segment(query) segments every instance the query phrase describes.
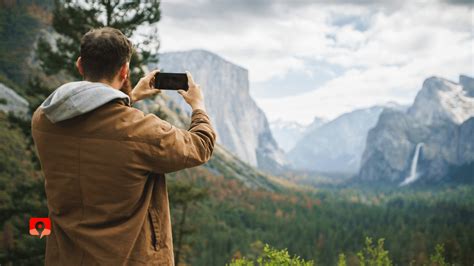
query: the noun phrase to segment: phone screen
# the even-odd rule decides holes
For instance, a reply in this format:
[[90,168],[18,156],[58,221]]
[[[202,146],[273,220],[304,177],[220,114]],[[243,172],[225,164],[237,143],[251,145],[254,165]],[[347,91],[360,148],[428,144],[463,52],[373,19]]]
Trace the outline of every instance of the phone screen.
[[167,73],[159,72],[155,74],[155,80],[154,87],[161,90],[188,90],[188,82],[187,75],[184,73]]

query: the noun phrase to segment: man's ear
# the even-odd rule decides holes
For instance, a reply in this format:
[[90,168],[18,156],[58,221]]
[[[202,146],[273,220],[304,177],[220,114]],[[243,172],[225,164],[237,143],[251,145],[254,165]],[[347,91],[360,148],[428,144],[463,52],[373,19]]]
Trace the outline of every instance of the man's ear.
[[81,62],[81,57],[77,57],[79,58],[76,61],[76,66],[80,75],[84,77],[84,73],[83,68]]
[[128,79],[129,69],[129,64],[128,62],[126,63],[120,68],[119,75],[121,81],[126,79],[127,77]]

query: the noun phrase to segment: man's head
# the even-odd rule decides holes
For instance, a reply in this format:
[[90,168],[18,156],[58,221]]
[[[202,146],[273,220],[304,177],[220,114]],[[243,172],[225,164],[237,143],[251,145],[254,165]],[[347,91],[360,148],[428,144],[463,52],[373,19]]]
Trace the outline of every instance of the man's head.
[[102,27],[104,28],[94,29],[86,33],[81,39],[80,56],[77,61],[78,70],[85,79],[91,81],[107,81],[111,84],[121,82],[120,87],[123,87],[128,81],[129,75],[129,63],[133,50],[132,44],[122,32],[116,29],[108,27]]

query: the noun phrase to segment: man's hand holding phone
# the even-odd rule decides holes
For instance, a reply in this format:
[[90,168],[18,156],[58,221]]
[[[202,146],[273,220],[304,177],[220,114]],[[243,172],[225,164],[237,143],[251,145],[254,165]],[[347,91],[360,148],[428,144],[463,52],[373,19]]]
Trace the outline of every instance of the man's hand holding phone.
[[178,93],[183,96],[184,100],[190,105],[193,111],[197,109],[205,110],[204,98],[201,90],[198,84],[195,84],[191,74],[187,71],[186,70],[186,74],[188,79],[188,89],[187,91],[183,90],[178,90]]
[[152,96],[160,92],[161,89],[168,90],[178,90],[178,93],[182,95],[185,101],[191,106],[192,110],[200,109],[205,110],[204,98],[201,90],[198,84],[195,83],[190,73],[186,70],[186,75],[175,73],[159,73],[159,70],[154,70],[141,79],[132,91],[132,103]]
[[161,93],[159,89],[154,88],[154,84],[155,76],[159,71],[160,70],[156,70],[152,71],[142,78],[139,81],[132,91],[131,94],[132,102],[136,102],[143,99],[150,97],[159,93]]

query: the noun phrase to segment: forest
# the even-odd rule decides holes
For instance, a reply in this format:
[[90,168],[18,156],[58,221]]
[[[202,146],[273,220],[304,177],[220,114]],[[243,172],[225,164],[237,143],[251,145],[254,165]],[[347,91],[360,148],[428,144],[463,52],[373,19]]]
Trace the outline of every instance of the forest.
[[[344,253],[350,265],[358,265],[357,252],[364,247],[365,236],[375,239],[385,239],[385,247],[389,252],[394,264],[403,265],[428,265],[430,255],[438,244],[444,245],[447,262],[460,265],[469,265],[473,260],[474,233],[472,229],[474,214],[473,189],[469,186],[450,186],[434,188],[416,188],[400,192],[395,189],[347,188],[316,189],[312,191],[288,191],[284,193],[276,193],[244,189],[238,182],[217,178],[208,178],[206,183],[200,176],[191,176],[192,183],[208,189],[209,197],[196,204],[191,211],[190,224],[194,229],[194,233],[187,238],[190,252],[187,258],[192,265],[223,265],[231,258],[257,256],[265,243],[280,249],[288,248],[290,254],[296,254],[305,259],[310,259],[321,265],[335,265],[340,253]],[[179,207],[174,209],[175,213],[180,211]]]
[[[463,265],[473,265],[474,258],[474,187],[468,184],[452,183],[433,186],[423,185],[403,188],[339,182],[335,184],[317,183],[302,186],[285,180],[269,189],[247,187],[243,182],[228,175],[217,174],[207,169],[220,169],[225,173],[225,166],[212,161],[206,168],[189,169],[168,175],[176,261],[178,265],[253,265],[250,261],[283,260],[282,264],[304,265],[310,261],[316,265],[366,265],[362,254],[382,254],[375,265]],[[29,101],[31,112],[50,91],[54,84],[71,78],[71,70],[59,67],[74,60],[77,52],[68,51],[61,61],[53,61],[58,52],[40,41],[36,44],[35,39],[39,32],[55,30],[65,36],[76,36],[88,27],[68,27],[67,23],[59,23],[65,14],[79,21],[84,18],[80,11],[64,9],[62,15],[54,11],[58,8],[50,1],[39,4],[34,1],[0,1],[0,82],[8,86]],[[0,235],[0,265],[37,265],[43,262],[45,243],[44,239],[31,238],[27,233],[28,219],[32,216],[47,216],[42,173],[30,134],[30,121],[0,111]],[[142,66],[151,59],[149,51],[144,50],[134,59],[133,67],[137,78],[143,72]],[[138,24],[159,22],[159,11],[151,21],[139,20],[123,23],[115,22],[131,34]],[[289,254],[300,257],[293,264]],[[38,56],[31,59],[31,54],[37,52]],[[151,9],[143,12],[157,12]]]

